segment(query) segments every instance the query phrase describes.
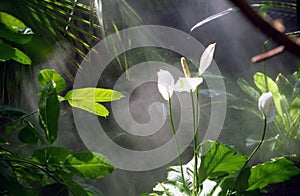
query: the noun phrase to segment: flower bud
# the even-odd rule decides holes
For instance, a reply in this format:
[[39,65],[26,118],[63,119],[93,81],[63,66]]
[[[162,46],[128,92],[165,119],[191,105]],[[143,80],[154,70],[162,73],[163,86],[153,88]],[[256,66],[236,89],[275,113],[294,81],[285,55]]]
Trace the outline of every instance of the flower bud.
[[260,97],[258,101],[258,109],[262,112],[264,116],[267,120],[268,122],[272,122],[274,119],[276,111],[275,105],[272,93],[270,92],[266,93],[263,93]]

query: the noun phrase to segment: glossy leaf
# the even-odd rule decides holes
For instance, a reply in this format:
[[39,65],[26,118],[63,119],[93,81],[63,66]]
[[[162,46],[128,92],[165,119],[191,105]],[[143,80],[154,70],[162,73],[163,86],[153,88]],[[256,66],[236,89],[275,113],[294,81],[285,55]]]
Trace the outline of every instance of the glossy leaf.
[[18,49],[6,44],[0,43],[0,61],[5,61],[13,59],[14,60],[22,64],[26,65],[30,65],[31,63],[31,59],[24,53]]
[[48,82],[53,81],[55,84],[55,88],[57,93],[61,92],[61,91],[65,90],[66,86],[66,83],[63,77],[54,70],[50,69],[43,69],[45,70],[41,70],[38,76],[38,81],[41,86],[44,87],[46,86]]
[[30,57],[29,57],[23,52],[16,48],[14,48],[14,55],[12,59],[22,64],[27,65],[31,65],[32,61],[31,61]]
[[76,182],[75,182],[72,177],[74,175],[70,173],[60,169],[59,168],[56,172],[60,177],[63,181],[63,182],[68,188],[68,190],[73,194],[71,195],[85,196],[89,196],[88,191],[87,191],[81,186]]
[[19,140],[24,143],[27,144],[36,144],[38,141],[38,137],[35,133],[35,130],[31,129],[33,128],[29,126],[27,126],[23,128],[19,131],[18,136]]
[[262,93],[267,93],[268,91],[272,92],[273,95],[276,108],[277,111],[280,116],[282,116],[283,115],[281,107],[280,99],[280,95],[278,87],[276,83],[270,78],[262,73],[258,72],[255,74],[254,75],[254,82],[258,89],[260,89]]
[[26,27],[24,23],[18,19],[13,16],[9,14],[4,12],[0,12],[0,37],[1,37],[7,40],[21,44],[25,44],[31,41],[32,35],[34,34],[32,30],[30,28]]
[[99,102],[108,102],[118,100],[122,98],[123,96],[120,92],[109,89],[97,88],[80,88],[82,89],[77,89],[69,91],[66,95],[65,98],[67,100],[80,101]]
[[37,149],[32,156],[32,159],[42,164],[52,163],[61,164],[65,161],[67,156],[71,153],[69,149],[61,147],[60,147],[53,146],[44,148],[40,149]]
[[240,77],[237,81],[237,83],[239,86],[243,91],[244,92],[254,99],[255,101],[259,99],[260,95],[260,93],[258,91],[251,87],[249,83],[245,80],[241,78]]
[[23,116],[29,113],[26,112],[26,111],[16,108],[13,107],[8,105],[1,105],[0,108],[0,114],[1,116],[5,116],[11,118],[18,118]]
[[47,140],[51,143],[52,143],[56,140],[57,136],[58,125],[58,121],[60,109],[59,103],[56,91],[54,85],[52,81],[48,83],[47,84],[41,93],[39,104],[39,122],[41,126],[44,130],[46,137]]
[[9,14],[4,12],[0,12],[0,23],[1,23],[11,30],[15,32],[17,32],[21,29],[24,29],[26,27],[24,23],[18,19],[13,16]]
[[29,195],[27,190],[18,182],[14,169],[10,164],[9,162],[0,160],[0,179],[1,183],[0,184],[0,188],[1,192],[6,192],[11,194],[8,195]]
[[280,92],[280,94],[284,95],[289,101],[292,95],[293,95],[295,90],[293,85],[291,83],[284,75],[280,73],[277,77],[276,80],[276,82],[278,86],[278,88]]
[[200,146],[199,151],[199,155],[201,160],[200,163],[201,163],[198,172],[199,178],[199,182],[202,183],[206,179],[211,179],[215,178],[219,176],[229,176],[234,174],[240,169],[241,169],[246,161],[246,157],[244,155],[236,153],[236,150],[233,148],[220,143],[216,141],[204,141]]
[[283,182],[300,173],[300,170],[290,161],[283,157],[282,157],[272,160],[272,161],[261,164],[255,166],[250,169],[250,173],[251,173],[248,180],[248,186],[246,190],[247,191],[258,189],[261,189],[265,187],[270,184],[276,183]]
[[20,44],[26,44],[30,42],[32,40],[33,34],[32,30],[29,28],[26,29],[21,31],[15,32],[6,27],[0,26],[0,37],[9,41],[14,42]]
[[65,100],[67,100],[72,107],[76,107],[87,111],[94,114],[105,117],[109,115],[109,111],[102,105],[97,102],[106,102],[118,100],[122,98],[123,96],[120,92],[109,89],[95,88],[81,88],[83,89],[78,89],[69,91],[66,95],[64,99]]
[[78,152],[80,153],[75,153],[68,156],[67,159],[64,164],[66,168],[78,175],[86,179],[90,179],[101,178],[107,175],[113,171],[114,169],[111,162],[104,156],[100,154],[96,153],[88,152]]
[[78,101],[68,100],[69,104],[73,107],[79,108],[94,114],[99,116],[106,117],[109,115],[109,112],[106,107],[101,104],[93,102],[83,101]]

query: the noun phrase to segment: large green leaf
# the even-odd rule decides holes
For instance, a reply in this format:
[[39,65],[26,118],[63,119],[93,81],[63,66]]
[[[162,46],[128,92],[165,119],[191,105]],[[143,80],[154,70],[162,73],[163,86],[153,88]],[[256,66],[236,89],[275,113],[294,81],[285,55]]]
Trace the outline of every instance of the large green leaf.
[[245,190],[248,191],[257,189],[261,189],[265,187],[270,184],[276,183],[283,182],[300,173],[300,170],[290,161],[283,157],[281,157],[265,163],[254,166],[250,169],[250,175],[248,181],[248,188]]
[[260,95],[258,91],[251,87],[249,83],[245,80],[241,78],[240,77],[237,81],[237,83],[243,91],[244,92],[254,99],[254,100],[258,100]]
[[123,96],[120,92],[109,89],[97,88],[80,88],[82,89],[77,89],[69,91],[66,95],[65,98],[66,100],[81,101],[101,102],[108,102],[118,100],[122,98]]
[[107,175],[113,171],[114,169],[111,162],[104,156],[98,153],[86,152],[78,152],[80,153],[75,153],[68,156],[67,159],[64,164],[66,168],[78,175],[86,179],[90,179],[101,178]]
[[255,75],[254,73],[254,82],[258,89],[260,89],[262,93],[271,92],[273,96],[276,108],[279,115],[281,116],[283,115],[281,106],[279,89],[278,88],[277,84],[270,78],[264,74],[259,72],[258,71]]
[[88,191],[86,191],[83,187],[73,180],[73,174],[64,170],[60,169],[57,169],[56,172],[62,180],[64,184],[68,187],[69,191],[75,196],[89,196]]
[[38,136],[36,135],[36,131],[30,126],[26,126],[19,131],[18,136],[19,140],[26,144],[36,144],[38,141]]
[[14,42],[20,44],[25,44],[30,42],[33,36],[33,33],[31,29],[29,28],[25,29],[27,30],[18,31],[17,33],[13,31],[6,27],[3,27],[1,24],[0,27],[0,37],[9,41]]
[[199,183],[202,183],[206,179],[212,179],[217,178],[220,176],[229,176],[234,174],[243,167],[246,161],[246,157],[244,155],[236,153],[236,151],[233,147],[227,146],[216,141],[204,141],[199,147],[199,154],[201,161],[200,161],[200,166],[198,170],[199,179]]
[[295,91],[294,85],[282,74],[281,73],[279,74],[278,75],[276,79],[276,83],[277,83],[280,94],[285,95],[286,98],[290,101]]
[[7,44],[1,43],[0,44],[0,61],[5,61],[13,59],[14,60],[22,64],[29,65],[31,64],[31,59],[24,53],[18,49]]
[[[9,162],[1,160],[0,161],[0,191],[8,194],[4,194],[6,195],[22,195],[29,196],[29,190],[26,190],[19,182],[15,173],[15,171],[14,169]],[[1,155],[0,158],[2,158]]]
[[87,111],[97,115],[105,117],[109,115],[109,111],[102,105],[97,102],[106,102],[118,100],[122,98],[123,96],[120,92],[109,89],[97,88],[83,88],[81,89],[77,89],[69,91],[66,95],[64,99],[67,100],[72,107],[76,107]]
[[21,44],[25,44],[31,41],[32,35],[34,34],[32,30],[30,28],[26,27],[24,23],[13,16],[9,14],[4,12],[0,12],[0,37],[4,38],[7,40]]
[[56,92],[58,93],[66,89],[66,83],[63,77],[54,70],[52,69],[43,69],[45,70],[41,70],[38,76],[38,81],[42,87],[44,87],[46,86],[48,82],[53,81],[55,84]]
[[68,100],[69,104],[73,107],[79,108],[94,114],[99,116],[106,117],[109,115],[109,112],[106,107],[101,104],[95,102],[83,101],[78,101]]
[[16,48],[14,48],[14,55],[12,59],[22,64],[26,65],[30,65],[32,63],[30,57],[28,57],[25,53],[20,50]]
[[41,149],[37,149],[32,156],[32,159],[42,164],[52,163],[57,164],[61,164],[65,161],[67,156],[71,153],[69,149],[61,147],[53,146],[49,147],[46,147]]
[[9,45],[2,43],[0,43],[0,61],[5,61],[9,60],[13,58],[15,53],[14,48]]
[[26,111],[16,108],[13,107],[8,105],[1,105],[0,108],[0,115],[3,116],[11,118],[19,118],[29,113],[26,112]]
[[13,16],[9,14],[4,12],[0,12],[0,23],[4,24],[5,26],[15,32],[17,32],[21,29],[24,29],[26,27],[24,23]]
[[46,137],[47,140],[51,143],[52,143],[56,140],[57,136],[58,125],[58,121],[60,109],[59,103],[56,91],[54,86],[55,84],[51,81],[47,83],[47,84],[41,93],[40,97],[39,106],[39,111],[38,109],[39,115],[39,121],[41,126],[44,130]]

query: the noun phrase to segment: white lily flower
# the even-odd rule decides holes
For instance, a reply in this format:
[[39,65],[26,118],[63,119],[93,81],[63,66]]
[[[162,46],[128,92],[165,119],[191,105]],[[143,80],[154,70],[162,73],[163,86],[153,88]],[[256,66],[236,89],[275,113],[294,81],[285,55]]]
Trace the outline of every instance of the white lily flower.
[[196,90],[197,86],[201,84],[203,82],[203,78],[189,78],[179,77],[179,79],[176,83],[174,87],[174,90],[178,92],[190,92],[190,91],[194,92]]
[[164,70],[159,70],[161,71],[157,72],[158,78],[158,89],[161,94],[165,100],[169,100],[173,94],[174,83],[174,79],[172,75],[168,71]]
[[212,43],[214,44],[210,44],[204,51],[201,57],[200,62],[199,70],[198,72],[199,76],[201,76],[211,64],[212,62],[215,49],[216,43]]
[[179,77],[179,80],[174,85],[174,79],[172,75],[168,71],[164,70],[161,70],[157,73],[158,77],[158,90],[165,100],[170,100],[168,99],[172,97],[174,91],[181,92],[185,91],[186,92],[195,91],[197,86],[203,82],[203,79],[201,78],[189,78]]
[[269,122],[272,122],[274,119],[276,112],[275,104],[274,101],[273,96],[271,92],[267,92],[269,93],[263,93],[260,97],[258,101],[258,108],[263,114],[266,119],[267,117],[267,121]]
[[[174,80],[173,76],[169,72],[165,70],[161,70],[157,73],[158,77],[158,89],[161,94],[165,100],[170,100],[168,99],[172,97],[174,91],[181,92],[188,92],[192,91],[193,92],[196,90],[197,86],[201,84],[203,82],[203,78],[201,77],[197,77],[191,78],[191,75],[188,66],[184,57],[182,57],[181,60],[182,67],[185,75],[185,77],[179,77],[179,80],[174,85]],[[216,43],[213,43],[208,46],[203,53],[202,57],[201,55],[199,70],[199,75],[205,72],[206,69],[210,66],[212,61]]]

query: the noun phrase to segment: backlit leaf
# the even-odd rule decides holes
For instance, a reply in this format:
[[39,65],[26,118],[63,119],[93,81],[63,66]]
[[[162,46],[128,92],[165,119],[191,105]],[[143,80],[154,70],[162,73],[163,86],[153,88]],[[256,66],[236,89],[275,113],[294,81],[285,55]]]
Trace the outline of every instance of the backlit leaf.
[[55,84],[55,88],[57,93],[61,92],[61,91],[65,90],[66,86],[66,83],[63,77],[54,70],[50,69],[43,69],[45,70],[41,70],[39,75],[38,76],[38,82],[39,82],[41,86],[45,87],[46,86],[48,82],[53,81]]
[[283,157],[280,157],[282,158],[275,159],[269,162],[267,162],[255,166],[250,169],[250,176],[248,180],[248,186],[247,191],[258,189],[261,189],[270,184],[276,183],[283,182],[300,173],[300,170],[290,161]]
[[272,92],[272,93],[274,100],[277,112],[281,117],[283,115],[280,100],[280,95],[278,87],[276,83],[270,78],[262,73],[258,72],[255,74],[254,75],[254,82],[258,89],[260,89],[262,93]]
[[98,153],[86,152],[78,152],[80,153],[75,153],[68,156],[67,159],[64,164],[66,168],[78,175],[86,179],[90,179],[101,178],[111,173],[114,169],[111,162],[104,156]]

